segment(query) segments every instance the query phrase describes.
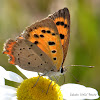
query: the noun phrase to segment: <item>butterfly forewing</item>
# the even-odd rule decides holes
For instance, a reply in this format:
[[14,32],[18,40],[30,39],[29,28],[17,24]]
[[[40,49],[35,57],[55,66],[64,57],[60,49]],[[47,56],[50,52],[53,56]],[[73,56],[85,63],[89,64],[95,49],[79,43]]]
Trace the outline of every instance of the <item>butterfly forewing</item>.
[[55,23],[59,33],[62,45],[63,49],[64,56],[63,61],[64,62],[67,52],[69,43],[70,31],[70,17],[69,10],[66,8],[60,10],[59,11],[54,13],[54,14],[49,16],[48,18],[50,18],[54,20],[54,24]]
[[33,24],[26,29],[22,34],[23,37],[29,41],[35,44],[50,57],[53,63],[57,70],[57,72],[60,68],[63,60],[63,52],[60,38],[58,32],[57,28],[55,24],[52,19],[46,18],[48,19],[45,19],[39,22],[37,22],[34,24]]

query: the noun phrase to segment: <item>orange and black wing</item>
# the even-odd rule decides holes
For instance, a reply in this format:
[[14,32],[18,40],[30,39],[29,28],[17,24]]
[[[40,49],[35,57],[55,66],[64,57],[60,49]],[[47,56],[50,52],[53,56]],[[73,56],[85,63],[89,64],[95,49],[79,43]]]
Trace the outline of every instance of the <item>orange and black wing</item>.
[[35,44],[44,52],[49,56],[47,57],[50,57],[53,63],[57,70],[58,71],[59,71],[63,61],[63,49],[61,43],[61,42],[57,28],[55,24],[52,19],[48,18],[45,19],[40,21],[39,21],[26,28],[26,30],[22,33],[22,37],[31,42]]
[[67,54],[69,42],[70,34],[70,17],[69,10],[66,8],[63,9],[58,10],[60,11],[54,13],[54,14],[49,16],[49,18],[53,19],[54,23],[55,23],[59,33],[62,45],[63,49],[64,58],[63,59],[63,63]]

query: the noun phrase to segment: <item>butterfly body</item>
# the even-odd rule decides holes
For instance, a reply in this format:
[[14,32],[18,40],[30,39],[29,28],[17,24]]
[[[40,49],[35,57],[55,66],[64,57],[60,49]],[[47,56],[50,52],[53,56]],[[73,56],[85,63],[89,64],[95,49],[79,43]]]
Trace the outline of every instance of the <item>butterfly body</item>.
[[63,65],[67,52],[69,42],[70,24],[70,17],[69,12],[67,8],[63,8],[65,9],[62,9],[57,12],[56,12],[52,15],[51,15],[47,18],[37,22],[26,28],[20,36],[16,40],[11,40],[11,39],[6,42],[4,49],[4,54],[8,54],[10,57],[10,61],[9,61],[11,64],[18,65],[22,68],[27,70],[39,72],[45,73],[50,72],[59,72]]

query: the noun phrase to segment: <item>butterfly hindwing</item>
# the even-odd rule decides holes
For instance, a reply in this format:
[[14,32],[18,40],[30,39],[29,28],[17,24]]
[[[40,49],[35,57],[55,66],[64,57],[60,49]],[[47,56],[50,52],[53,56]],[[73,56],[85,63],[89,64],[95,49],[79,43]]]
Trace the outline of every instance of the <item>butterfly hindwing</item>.
[[63,51],[60,38],[58,32],[57,28],[55,24],[52,19],[46,18],[48,19],[45,19],[41,21],[37,22],[34,24],[33,24],[27,28],[26,29],[22,34],[22,37],[31,42],[35,44],[50,57],[53,63],[57,70],[57,72],[60,68],[63,60]]
[[54,14],[49,16],[48,18],[53,19],[53,20],[57,27],[60,37],[63,49],[64,56],[63,61],[63,63],[67,54],[68,47],[69,43],[70,31],[70,17],[69,10],[66,8],[63,9],[58,10],[60,11],[54,13]]
[[[9,54],[8,52],[8,54],[10,57],[10,59],[11,57],[10,62],[13,62],[14,65],[19,65],[21,68],[32,71],[40,72],[44,73],[52,70],[55,71],[56,71],[56,68],[54,67],[52,62],[50,58],[37,46],[33,43],[27,40],[18,38],[16,42],[15,41],[10,39],[10,41],[9,39],[6,45],[13,44],[13,43],[15,44],[10,47],[11,48],[12,48],[10,55]],[[7,49],[8,48],[9,50],[9,47],[6,46],[5,48]],[[8,51],[5,51],[6,55],[7,54],[6,52]],[[11,58],[14,57],[14,59]]]
[[9,63],[11,64],[15,64],[15,57],[13,55],[12,49],[14,48],[12,48],[16,43],[16,41],[10,39],[8,40],[7,41],[4,45],[4,47],[3,54],[7,54],[9,57]]

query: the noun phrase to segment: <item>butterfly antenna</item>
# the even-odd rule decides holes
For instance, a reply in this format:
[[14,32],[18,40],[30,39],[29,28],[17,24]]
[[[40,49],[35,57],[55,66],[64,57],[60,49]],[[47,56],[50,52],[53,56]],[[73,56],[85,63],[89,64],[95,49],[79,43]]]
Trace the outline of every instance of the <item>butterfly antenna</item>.
[[78,84],[79,82],[79,81],[72,73],[67,70],[66,71],[71,74],[71,76],[75,79]]
[[79,82],[79,80],[71,73],[70,73],[74,79],[75,79],[78,84]]
[[85,67],[92,68],[96,66],[92,66],[80,65],[68,65],[65,67],[70,66],[76,66]]

